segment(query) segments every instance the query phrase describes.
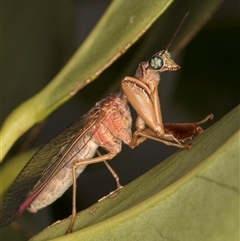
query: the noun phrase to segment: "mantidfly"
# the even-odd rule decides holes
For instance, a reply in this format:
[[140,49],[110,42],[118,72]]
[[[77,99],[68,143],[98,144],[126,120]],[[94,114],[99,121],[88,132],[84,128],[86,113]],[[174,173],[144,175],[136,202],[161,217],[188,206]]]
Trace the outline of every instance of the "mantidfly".
[[[160,73],[166,71],[175,71],[181,68],[172,60],[168,50],[172,40],[166,49],[155,54],[146,62],[140,63],[134,77],[126,77],[122,80],[120,92],[108,96],[99,102],[85,115],[57,135],[42,147],[29,161],[6,192],[1,205],[0,226],[7,226],[27,209],[31,212],[36,212],[40,209],[49,205],[62,195],[73,184],[73,203],[71,220],[67,233],[72,232],[74,221],[76,214],[76,179],[83,171],[87,165],[99,162],[104,162],[116,179],[117,183],[117,189],[122,187],[116,174],[106,162],[116,156],[121,150],[123,142],[133,148],[140,144],[148,138],[184,149],[189,148],[189,144],[185,142],[193,137],[197,134],[203,131],[199,124],[205,123],[208,119],[212,119],[213,115],[208,115],[203,121],[196,123],[173,123],[163,124],[158,93],[158,87],[160,79]],[[128,105],[128,101],[132,105],[138,115],[136,122],[136,131],[132,134],[131,128],[132,124],[132,119]],[[105,149],[107,153],[103,155],[99,155],[95,157],[98,147]],[[184,18],[175,33],[172,39],[174,38],[185,18]]]

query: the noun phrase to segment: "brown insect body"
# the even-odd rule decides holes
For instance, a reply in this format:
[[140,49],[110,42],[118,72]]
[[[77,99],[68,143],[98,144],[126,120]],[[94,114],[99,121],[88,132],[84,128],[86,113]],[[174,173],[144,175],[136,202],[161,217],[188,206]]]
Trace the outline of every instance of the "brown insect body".
[[[132,136],[131,129],[132,120],[126,97],[121,92],[114,94],[112,94],[96,104],[84,117],[84,124],[80,130],[66,141],[65,145],[61,146],[59,153],[54,156],[46,156],[50,164],[47,169],[40,173],[38,181],[34,184],[33,182],[29,192],[25,192],[25,170],[34,162],[29,162],[10,187],[4,198],[2,209],[3,211],[7,209],[5,205],[9,205],[7,201],[12,195],[16,186],[18,186],[18,192],[21,192],[24,200],[17,211],[10,216],[7,213],[1,213],[1,224],[8,225],[12,220],[14,218],[20,215],[26,208],[31,212],[37,212],[38,210],[47,206],[53,202],[63,194],[73,183],[72,174],[72,168],[75,162],[81,163],[81,160],[91,159],[95,154],[98,147],[101,147],[114,155],[114,156],[120,152],[122,147],[122,141],[128,144],[131,140]],[[86,164],[79,165],[76,169],[76,178],[80,175],[85,168]],[[45,149],[43,146],[35,155],[32,159],[34,161],[36,156],[41,156],[45,153]]]

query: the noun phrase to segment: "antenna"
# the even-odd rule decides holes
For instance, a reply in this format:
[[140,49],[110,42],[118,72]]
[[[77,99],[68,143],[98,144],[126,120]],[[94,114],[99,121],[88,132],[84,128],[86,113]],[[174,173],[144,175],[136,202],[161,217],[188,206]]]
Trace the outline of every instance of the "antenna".
[[164,50],[163,52],[164,54],[167,50],[168,52],[168,50],[176,36],[185,20],[187,17],[189,13],[188,11],[184,16],[180,23],[178,27],[175,31],[170,41],[167,46]]

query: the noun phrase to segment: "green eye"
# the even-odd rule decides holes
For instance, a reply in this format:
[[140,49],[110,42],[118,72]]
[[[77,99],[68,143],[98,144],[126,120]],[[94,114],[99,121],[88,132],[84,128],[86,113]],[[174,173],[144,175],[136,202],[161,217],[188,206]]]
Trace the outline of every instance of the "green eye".
[[158,70],[162,68],[163,67],[163,63],[164,63],[162,58],[159,56],[153,56],[149,61],[149,63],[148,61],[150,67],[155,70]]

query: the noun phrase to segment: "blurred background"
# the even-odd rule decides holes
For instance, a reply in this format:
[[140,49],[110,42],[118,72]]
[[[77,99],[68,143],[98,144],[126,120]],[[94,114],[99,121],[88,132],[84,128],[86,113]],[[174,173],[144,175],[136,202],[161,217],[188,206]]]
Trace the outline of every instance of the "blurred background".
[[[66,63],[77,48],[84,40],[98,21],[111,2],[106,0],[44,1],[36,1],[22,0],[16,2],[8,1],[2,2],[2,36],[1,115],[1,124],[10,112],[20,104],[37,93],[51,80]],[[159,89],[164,122],[198,122],[210,113],[214,113],[214,120],[205,124],[204,129],[214,123],[239,104],[239,85],[240,69],[239,60],[240,54],[239,15],[239,0],[229,0],[224,2],[213,16],[184,49],[172,58],[182,67],[180,71],[173,73],[162,73]],[[156,52],[165,48],[170,40],[177,26],[167,21],[162,27],[157,20],[147,33],[118,60],[92,83],[83,89],[69,101],[49,116],[42,126],[39,133],[30,144],[29,148],[39,147],[80,116],[86,113],[97,102],[110,93],[118,91],[120,82],[126,75],[133,76],[139,62],[147,60]],[[109,163],[118,174],[122,185],[127,184],[165,159],[178,150],[152,141],[147,141],[133,150],[123,145],[123,151]],[[116,188],[116,183],[103,163],[88,166],[78,179],[78,211],[89,206]],[[72,198],[72,189],[69,189],[63,196],[52,205],[36,214],[25,213],[21,218],[10,227],[4,228],[4,232],[11,228],[23,230],[30,236],[57,220],[65,218],[71,214]],[[14,145],[6,160],[18,153],[26,143],[27,134]],[[188,10],[174,2],[171,8],[182,12],[182,17]],[[168,28],[169,35],[164,37],[169,41],[162,41],[161,27]],[[132,109],[134,119],[136,114]],[[164,17],[168,18],[168,12]],[[189,14],[194,14],[191,10]]]

